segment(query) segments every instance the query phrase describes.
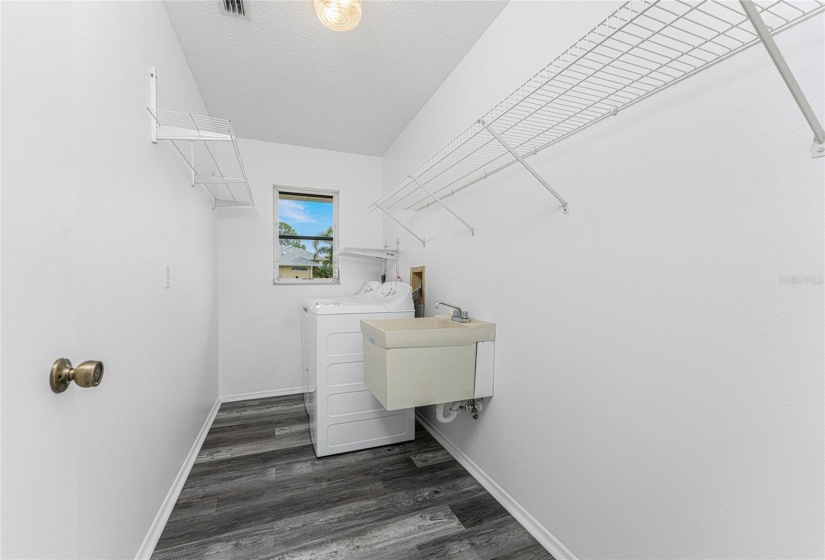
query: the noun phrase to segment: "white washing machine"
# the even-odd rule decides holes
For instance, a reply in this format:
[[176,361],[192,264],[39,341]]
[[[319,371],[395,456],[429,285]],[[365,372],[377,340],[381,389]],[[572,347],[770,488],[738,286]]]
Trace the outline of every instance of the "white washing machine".
[[310,422],[311,439],[318,457],[412,440],[415,434],[414,408],[387,411],[366,387],[363,381],[363,354],[360,320],[368,319],[413,318],[414,311],[410,285],[402,282],[366,282],[355,295],[346,297],[308,299],[303,302],[302,327],[302,358],[305,384],[309,388],[304,399]]

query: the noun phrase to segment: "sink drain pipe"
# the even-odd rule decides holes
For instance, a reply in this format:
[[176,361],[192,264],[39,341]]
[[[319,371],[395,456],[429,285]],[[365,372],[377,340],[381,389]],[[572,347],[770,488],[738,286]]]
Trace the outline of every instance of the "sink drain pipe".
[[441,423],[448,423],[453,421],[457,416],[459,411],[464,410],[471,412],[472,417],[477,420],[482,409],[483,403],[483,397],[478,399],[472,399],[465,401],[454,401],[451,403],[443,403],[436,405],[436,419]]
[[441,423],[447,423],[451,422],[455,419],[458,414],[458,407],[454,408],[453,407],[458,401],[451,403],[442,403],[436,406],[436,419]]
[[457,417],[459,410],[463,401],[456,401],[449,403],[443,403],[436,406],[436,419],[441,423],[448,423],[453,421]]

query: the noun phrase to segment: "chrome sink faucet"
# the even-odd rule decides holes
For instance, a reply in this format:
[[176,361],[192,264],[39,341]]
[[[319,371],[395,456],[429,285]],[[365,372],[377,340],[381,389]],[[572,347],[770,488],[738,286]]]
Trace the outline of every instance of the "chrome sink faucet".
[[435,307],[437,309],[442,305],[449,307],[453,309],[451,320],[462,323],[470,323],[469,313],[468,311],[464,311],[459,307],[440,300],[436,302]]

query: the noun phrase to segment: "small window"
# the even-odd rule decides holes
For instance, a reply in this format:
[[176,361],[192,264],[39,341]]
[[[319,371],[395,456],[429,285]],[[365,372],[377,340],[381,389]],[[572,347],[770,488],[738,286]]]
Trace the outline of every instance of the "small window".
[[338,199],[338,191],[332,191],[275,186],[274,191],[275,256],[274,263],[274,282],[283,284],[308,283],[338,283],[337,233]]

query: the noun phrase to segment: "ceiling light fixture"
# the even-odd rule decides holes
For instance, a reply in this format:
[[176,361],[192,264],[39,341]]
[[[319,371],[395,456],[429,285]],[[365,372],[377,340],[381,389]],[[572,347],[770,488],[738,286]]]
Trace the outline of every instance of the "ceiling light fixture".
[[362,7],[361,0],[314,0],[315,11],[319,19],[326,27],[335,31],[349,31],[353,29],[357,26],[361,19]]

